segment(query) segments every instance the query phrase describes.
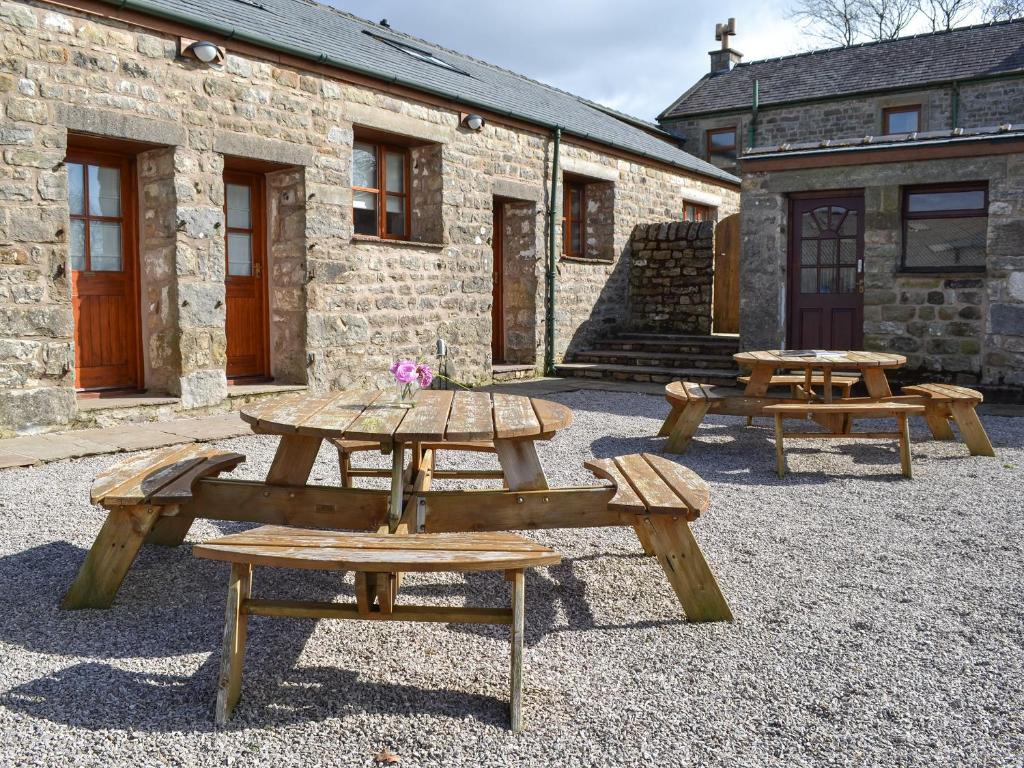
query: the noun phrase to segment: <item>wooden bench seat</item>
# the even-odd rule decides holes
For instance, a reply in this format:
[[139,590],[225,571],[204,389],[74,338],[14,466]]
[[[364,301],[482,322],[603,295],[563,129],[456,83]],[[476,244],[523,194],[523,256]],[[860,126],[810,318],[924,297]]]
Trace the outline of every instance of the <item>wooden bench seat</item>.
[[61,605],[68,609],[109,607],[143,542],[172,546],[180,545],[193,521],[193,517],[177,515],[178,506],[190,500],[196,481],[231,470],[246,459],[244,455],[205,445],[191,444],[155,450],[120,461],[97,475],[90,490],[90,501],[108,509],[107,518]]
[[[837,439],[841,438],[870,439],[896,438],[899,444],[902,474],[906,477],[912,477],[908,416],[914,414],[924,414],[924,406],[899,402],[872,402],[790,403],[769,405],[763,409],[766,415],[772,415],[775,419],[775,433],[777,469],[780,478],[785,476],[784,438],[811,439]],[[811,417],[822,415],[867,418],[892,417],[897,420],[898,430],[894,432],[846,432],[839,434],[828,432],[783,432],[783,418],[796,416]]]
[[972,455],[995,456],[992,444],[976,412],[977,406],[983,402],[983,395],[980,391],[957,385],[933,383],[901,387],[903,394],[922,397],[925,407],[925,418],[934,438],[940,440],[951,440],[955,437],[948,421],[952,418],[958,426],[961,436]]
[[[525,604],[524,577],[525,568],[558,564],[561,558],[556,551],[511,533],[458,533],[391,535],[344,533],[266,526],[195,545],[194,555],[232,563],[216,709],[216,723],[225,725],[240,697],[248,615],[313,618],[487,623],[511,625],[511,664],[510,719],[513,732],[522,729],[522,663]],[[503,571],[512,585],[511,609],[402,605],[395,605],[393,599],[373,601],[381,596],[375,585],[383,578],[394,578],[398,572],[462,572]],[[251,597],[253,566],[355,571],[356,603],[255,599]]]
[[[497,454],[493,441],[479,442],[444,442],[434,443],[428,442],[413,444],[413,450],[419,453],[413,458],[412,467],[420,467],[428,457],[433,479],[478,479],[505,480],[503,470],[497,469],[440,470],[432,468],[439,452],[450,451]],[[328,441],[337,449],[340,475],[342,487],[353,487],[353,479],[359,477],[391,477],[391,468],[364,468],[352,466],[352,455],[359,453],[381,452],[382,444],[367,440],[333,439]]]
[[[807,382],[807,377],[803,374],[794,373],[773,375],[768,383],[768,387],[778,387],[785,386],[789,387],[793,398],[799,397]],[[841,397],[849,397],[851,388],[862,379],[860,375],[851,373],[835,373],[830,378],[831,386],[840,389]],[[821,387],[825,385],[825,377],[820,373],[811,375],[810,380],[811,385]],[[749,384],[751,377],[747,375],[737,376],[737,381],[745,385]]]
[[645,453],[606,459],[596,459],[585,462],[585,467],[598,477],[610,481],[616,488],[615,494],[608,504],[608,510],[637,515],[634,527],[646,553],[656,555],[690,621],[732,621],[731,611],[709,566],[688,525],[706,511],[710,504],[710,490],[706,482],[690,469],[661,456]]

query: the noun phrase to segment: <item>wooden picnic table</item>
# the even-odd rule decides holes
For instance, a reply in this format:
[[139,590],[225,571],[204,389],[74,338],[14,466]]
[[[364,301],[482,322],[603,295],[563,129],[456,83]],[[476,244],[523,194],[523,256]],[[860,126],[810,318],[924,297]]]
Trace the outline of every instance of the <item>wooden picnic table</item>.
[[429,491],[432,456],[419,450],[419,444],[492,442],[510,490],[541,490],[549,488],[535,448],[535,441],[547,440],[572,423],[572,412],[565,406],[545,400],[506,394],[463,391],[421,390],[415,395],[413,408],[405,407],[396,401],[394,393],[371,390],[349,390],[319,395],[297,394],[242,409],[241,415],[257,434],[276,434],[282,437],[266,481],[270,485],[305,486],[323,439],[367,440],[379,443],[383,452],[392,454],[391,492],[387,527],[396,532],[403,514],[403,491],[406,484],[404,454],[407,447],[413,450],[409,475],[415,492]]
[[808,393],[812,391],[811,380],[815,371],[820,371],[823,378],[822,396],[826,403],[832,401],[831,377],[834,371],[860,371],[870,398],[877,399],[891,397],[892,393],[885,373],[887,369],[897,368],[906,364],[906,357],[898,354],[863,351],[829,351],[822,355],[799,355],[785,354],[784,350],[740,352],[733,356],[739,366],[751,369],[750,379],[743,394],[748,397],[764,397],[772,377],[778,369],[804,371],[806,379],[805,389]]

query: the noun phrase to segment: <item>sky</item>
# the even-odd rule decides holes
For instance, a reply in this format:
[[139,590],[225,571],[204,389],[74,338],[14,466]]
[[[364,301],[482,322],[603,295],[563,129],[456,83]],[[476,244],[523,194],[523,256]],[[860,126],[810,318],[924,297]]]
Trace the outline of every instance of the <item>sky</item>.
[[675,0],[516,0],[512,2],[473,0],[325,0],[336,7],[375,22],[386,17],[392,28],[504,67],[641,118],[652,119],[709,70],[708,51],[719,46],[714,39],[715,23],[737,18],[737,34],[731,43],[748,61],[827,47],[801,29],[787,14],[793,0],[729,0],[721,4]]

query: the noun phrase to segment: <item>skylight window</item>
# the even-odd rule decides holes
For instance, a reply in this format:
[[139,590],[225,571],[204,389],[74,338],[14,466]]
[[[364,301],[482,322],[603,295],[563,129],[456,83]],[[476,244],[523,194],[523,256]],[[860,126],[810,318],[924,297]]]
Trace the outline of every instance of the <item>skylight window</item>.
[[380,41],[417,59],[462,75],[470,76],[470,75],[438,57],[429,51],[419,48],[404,42],[396,40],[376,34],[368,30],[363,30],[364,33]]

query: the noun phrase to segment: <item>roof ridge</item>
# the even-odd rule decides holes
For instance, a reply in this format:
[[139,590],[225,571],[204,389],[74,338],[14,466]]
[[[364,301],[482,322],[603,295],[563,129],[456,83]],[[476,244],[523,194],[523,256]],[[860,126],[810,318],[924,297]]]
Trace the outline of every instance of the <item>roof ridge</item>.
[[766,58],[748,61],[741,61],[734,66],[732,71],[758,64],[768,63],[848,50],[879,46],[917,39],[957,33],[984,28],[1024,23],[1024,17],[1012,19],[985,22],[947,29],[912,34],[891,39],[866,41],[843,46],[837,46]]

